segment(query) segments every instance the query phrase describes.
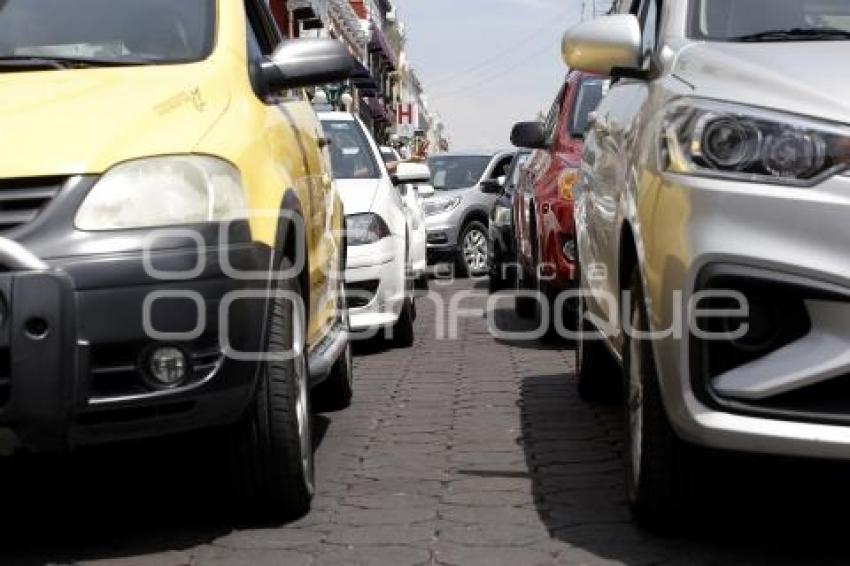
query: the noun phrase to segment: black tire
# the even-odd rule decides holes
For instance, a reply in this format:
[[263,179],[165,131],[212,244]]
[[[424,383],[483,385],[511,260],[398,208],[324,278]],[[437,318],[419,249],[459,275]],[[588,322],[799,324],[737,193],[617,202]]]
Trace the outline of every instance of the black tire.
[[[489,272],[487,248],[489,245],[488,227],[475,219],[466,223],[461,231],[457,246],[457,258],[456,260],[458,276],[480,276],[485,275]],[[479,267],[475,267],[468,262],[464,252],[466,240],[472,232],[478,232],[482,239],[481,241],[484,248],[480,253],[483,253],[484,259],[483,265]]]
[[489,277],[488,287],[488,291],[491,295],[507,288],[508,284],[507,280],[496,270],[491,270]]
[[408,348],[413,346],[415,337],[414,326],[414,314],[415,308],[412,299],[407,299],[403,307],[399,318],[393,327],[392,332],[392,343],[395,347],[402,348]]
[[534,297],[519,295],[520,292],[524,292],[533,291],[536,287],[535,278],[527,273],[523,267],[519,266],[515,283],[515,287],[518,293],[515,299],[515,312],[518,317],[524,319],[534,319],[538,302]]
[[[352,346],[349,340],[343,353],[336,361],[327,379],[315,388],[312,395],[317,410],[324,411],[340,411],[349,407],[353,397],[353,367]],[[340,298],[340,317],[344,326],[348,328],[349,320],[345,296],[341,291]]]
[[583,298],[580,296],[575,307],[575,327],[578,331],[578,338],[576,342],[576,372],[578,384],[578,391],[581,398],[588,402],[615,401],[622,393],[623,374],[619,365],[607,349],[605,345],[593,326],[584,316],[586,310]]
[[[314,492],[314,476],[310,400],[304,339],[306,335],[306,320],[298,321],[294,318],[296,310],[290,301],[275,298],[271,303],[266,340],[268,353],[301,350],[294,358],[284,361],[269,361],[262,364],[255,398],[246,415],[230,431],[227,448],[233,486],[238,504],[254,515],[272,518],[299,517],[308,512]],[[293,277],[278,282],[277,289],[303,296],[298,281]],[[292,266],[287,260],[282,260],[280,269],[285,270]],[[301,326],[300,337],[294,330],[297,324]]]
[[[546,322],[545,332],[541,338],[544,342],[553,343],[564,340],[558,333],[555,320],[556,314],[555,307],[558,294],[556,290],[548,283],[536,277],[537,290],[540,300],[534,302],[534,317],[538,330],[543,324],[545,316]],[[545,315],[548,310],[548,317]]]
[[[670,424],[662,398],[651,343],[647,340],[637,340],[627,336],[624,352],[626,434],[624,454],[629,501],[634,517],[641,526],[657,531],[670,532],[680,529],[688,517],[687,513],[694,492],[696,467],[694,449],[679,438]],[[648,330],[647,314],[643,291],[639,277],[636,272],[632,278],[632,299],[631,314],[634,328],[638,331]]]

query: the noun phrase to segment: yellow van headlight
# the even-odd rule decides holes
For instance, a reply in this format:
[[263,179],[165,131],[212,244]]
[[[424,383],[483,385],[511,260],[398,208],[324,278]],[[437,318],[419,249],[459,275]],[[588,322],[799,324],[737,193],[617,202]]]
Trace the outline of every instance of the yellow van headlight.
[[106,173],[91,190],[76,213],[75,224],[77,229],[87,231],[100,231],[181,225],[242,219],[247,218],[246,198],[239,172],[230,164],[214,157],[186,155],[146,158],[117,165]]

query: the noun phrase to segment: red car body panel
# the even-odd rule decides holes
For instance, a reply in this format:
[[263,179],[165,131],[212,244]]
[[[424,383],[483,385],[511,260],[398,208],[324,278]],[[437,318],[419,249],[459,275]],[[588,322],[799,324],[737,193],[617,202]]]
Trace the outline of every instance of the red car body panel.
[[528,273],[536,273],[546,279],[554,288],[563,289],[573,287],[577,279],[577,263],[564,254],[564,244],[573,241],[575,233],[574,214],[574,201],[563,198],[560,192],[561,179],[566,175],[576,175],[580,166],[584,140],[572,136],[569,129],[573,118],[572,113],[581,83],[585,79],[598,77],[575,71],[568,76],[559,98],[560,112],[555,129],[552,146],[548,149],[534,151],[522,171],[517,192],[513,201],[517,258]]

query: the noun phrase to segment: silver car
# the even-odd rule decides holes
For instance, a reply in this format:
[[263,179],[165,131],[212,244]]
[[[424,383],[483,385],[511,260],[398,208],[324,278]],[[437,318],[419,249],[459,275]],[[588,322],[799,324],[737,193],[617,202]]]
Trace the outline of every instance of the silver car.
[[488,230],[489,214],[495,202],[503,190],[506,174],[515,154],[512,150],[495,153],[449,153],[432,156],[428,161],[432,174],[432,185],[436,193],[422,202],[426,219],[429,265],[447,261],[455,263],[462,274],[483,275],[488,272]]
[[576,191],[576,216],[582,277],[582,330],[578,344],[578,370],[581,392],[591,398],[612,389],[624,375],[628,415],[626,442],[629,496],[637,517],[647,525],[663,526],[683,516],[700,466],[693,446],[784,455],[850,459],[850,110],[850,75],[846,72],[850,35],[850,0],[618,0],[612,15],[574,27],[564,37],[563,54],[568,67],[615,77],[586,138],[581,179]]

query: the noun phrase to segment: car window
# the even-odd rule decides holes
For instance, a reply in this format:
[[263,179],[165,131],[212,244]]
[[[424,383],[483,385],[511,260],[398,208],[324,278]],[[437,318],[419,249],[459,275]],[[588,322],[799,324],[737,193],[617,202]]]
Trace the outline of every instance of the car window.
[[656,52],[659,26],[658,28],[660,2],[657,0],[644,0],[641,4],[639,9],[638,16],[641,23],[642,33],[642,53],[645,62]]
[[330,141],[330,149],[332,169],[335,178],[342,179],[375,179],[380,178],[380,170],[373,154],[368,140],[357,122],[342,120],[323,120],[322,125],[325,137]]
[[249,29],[249,42],[254,41],[259,49],[260,53],[265,56],[271,55],[279,42],[279,38],[263,3],[256,0],[244,0]]
[[601,79],[586,79],[582,81],[573,103],[573,107],[571,111],[569,131],[571,136],[575,138],[582,138],[585,134],[589,126],[589,117],[592,112],[596,110],[598,106],[610,87],[610,80]]
[[490,178],[495,180],[496,179],[506,176],[509,169],[514,159],[514,156],[507,156],[509,157],[502,158],[496,165],[491,173]]
[[505,192],[512,195],[515,191],[518,184],[522,169],[522,166],[529,160],[530,153],[526,152],[522,152],[517,155],[512,162],[508,172],[505,187]]
[[548,115],[544,123],[544,130],[547,140],[550,145],[554,142],[558,124],[559,124],[563,102],[568,87],[565,83],[552,105]]
[[491,160],[491,156],[436,156],[429,158],[428,162],[432,173],[432,185],[435,190],[452,190],[474,186],[478,184]]
[[216,8],[216,0],[78,0],[3,0],[0,4],[0,57],[57,57],[107,60],[112,63],[143,61],[155,63],[172,63],[202,60],[209,56],[214,45]]
[[694,0],[691,12],[690,36],[700,39],[726,41],[766,32],[798,29],[811,30],[831,28],[850,32],[850,0]]

